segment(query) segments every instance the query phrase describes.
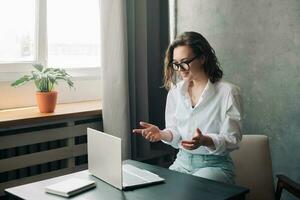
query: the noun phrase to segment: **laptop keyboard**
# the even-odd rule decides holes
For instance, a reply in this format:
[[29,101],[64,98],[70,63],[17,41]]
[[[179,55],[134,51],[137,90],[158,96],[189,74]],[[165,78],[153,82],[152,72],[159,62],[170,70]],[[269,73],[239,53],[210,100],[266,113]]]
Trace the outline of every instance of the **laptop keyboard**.
[[123,185],[126,186],[137,185],[150,182],[156,181],[161,179],[159,176],[150,172],[136,167],[128,164],[125,164],[121,167],[123,167]]
[[147,183],[145,182],[148,182],[139,177],[131,174],[127,172],[123,171],[123,186],[127,186],[136,185]]

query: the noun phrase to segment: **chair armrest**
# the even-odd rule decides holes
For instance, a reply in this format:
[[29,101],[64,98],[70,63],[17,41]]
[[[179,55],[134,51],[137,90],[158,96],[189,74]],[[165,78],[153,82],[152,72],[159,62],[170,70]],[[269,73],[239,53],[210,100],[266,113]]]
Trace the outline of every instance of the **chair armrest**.
[[297,197],[300,198],[300,184],[294,181],[288,177],[284,175],[277,175],[278,180],[277,185],[275,196],[275,199],[278,200],[280,199],[283,188],[284,189],[286,190]]

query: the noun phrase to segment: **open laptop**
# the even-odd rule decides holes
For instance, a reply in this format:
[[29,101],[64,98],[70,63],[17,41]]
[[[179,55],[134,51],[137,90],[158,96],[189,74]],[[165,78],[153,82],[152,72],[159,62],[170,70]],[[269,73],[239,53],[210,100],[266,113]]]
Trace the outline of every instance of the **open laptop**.
[[163,182],[164,179],[153,173],[143,169],[141,169],[129,164],[122,164],[121,147],[121,139],[117,137],[89,128],[87,129],[88,147],[88,167],[91,174],[115,187],[121,190],[131,189],[137,187],[144,186],[156,183]]

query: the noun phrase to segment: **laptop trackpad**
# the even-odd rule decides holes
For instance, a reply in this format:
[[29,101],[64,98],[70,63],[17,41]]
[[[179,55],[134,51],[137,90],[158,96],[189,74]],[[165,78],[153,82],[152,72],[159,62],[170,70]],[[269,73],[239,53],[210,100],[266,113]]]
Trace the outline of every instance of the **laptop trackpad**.
[[164,180],[165,179],[163,179],[157,175],[146,170],[141,169],[129,164],[124,164],[122,165],[123,171],[123,186],[126,187],[138,185],[148,184],[149,183],[160,182]]

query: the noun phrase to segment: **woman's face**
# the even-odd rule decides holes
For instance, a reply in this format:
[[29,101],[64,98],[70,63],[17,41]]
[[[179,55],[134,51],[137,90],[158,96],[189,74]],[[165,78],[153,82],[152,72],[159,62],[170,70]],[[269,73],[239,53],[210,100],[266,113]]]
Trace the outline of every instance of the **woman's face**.
[[[190,69],[188,70],[184,70],[180,68],[180,69],[178,72],[184,81],[190,81],[198,79],[202,77],[203,77],[204,73],[203,68],[204,60],[205,62],[204,57],[198,57],[195,59],[189,63]],[[177,46],[173,51],[173,63],[179,64],[185,62],[190,61],[194,58],[195,58],[195,55],[191,47],[189,46]]]

